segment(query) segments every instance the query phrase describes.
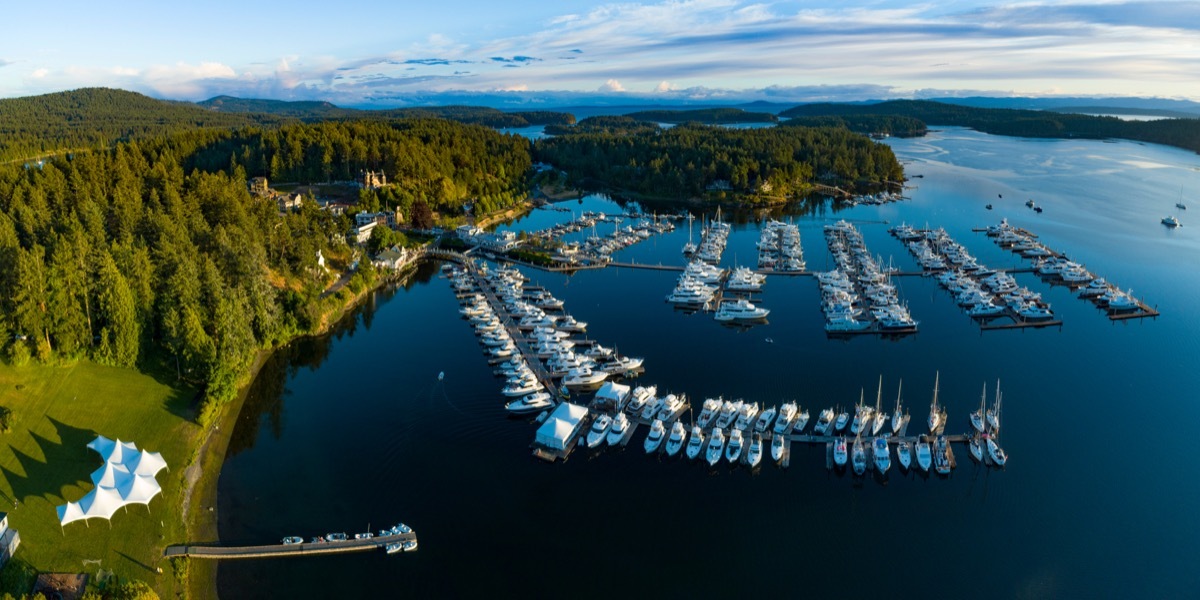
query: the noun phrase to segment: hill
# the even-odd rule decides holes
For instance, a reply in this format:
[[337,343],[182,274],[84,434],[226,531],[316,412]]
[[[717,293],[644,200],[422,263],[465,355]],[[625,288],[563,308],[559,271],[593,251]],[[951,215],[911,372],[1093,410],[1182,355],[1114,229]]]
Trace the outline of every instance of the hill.
[[386,109],[364,109],[342,108],[328,102],[318,101],[287,101],[237,98],[228,96],[218,96],[197,104],[215,112],[249,114],[263,114],[294,118],[310,122],[333,119],[392,119],[415,118],[440,118],[468,124],[475,124],[498,128],[510,128],[554,124],[571,124],[575,122],[574,116],[568,113],[548,111],[523,111],[507,112],[493,108],[478,106],[439,106]]
[[656,110],[633,112],[626,115],[634,120],[678,124],[689,122],[696,122],[706,124],[768,123],[778,122],[778,118],[774,114],[759,112],[751,112],[736,108],[707,108],[690,110]]

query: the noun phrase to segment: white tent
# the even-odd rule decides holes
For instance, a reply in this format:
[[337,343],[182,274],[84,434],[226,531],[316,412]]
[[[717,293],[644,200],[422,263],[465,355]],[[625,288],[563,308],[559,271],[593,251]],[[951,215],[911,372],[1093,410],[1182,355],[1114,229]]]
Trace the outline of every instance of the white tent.
[[107,462],[124,463],[133,458],[138,456],[139,452],[135,444],[131,442],[123,442],[118,439],[107,454],[101,453],[101,457]]
[[136,475],[155,476],[158,472],[167,467],[167,465],[160,453],[141,450],[139,454],[131,458],[124,463],[125,467],[132,473]]
[[77,520],[87,518],[77,502],[68,502],[67,504],[56,507],[61,526]]
[[78,503],[84,514],[84,519],[99,518],[110,519],[113,514],[126,503],[116,489],[107,487],[96,487],[93,491],[84,496]]
[[548,448],[562,450],[566,448],[567,443],[576,432],[588,413],[588,408],[564,402],[558,405],[536,432],[535,442]]
[[629,395],[631,390],[630,386],[608,381],[596,392],[596,400],[610,401],[617,405],[621,405]]
[[111,462],[107,462],[91,474],[91,479],[94,485],[115,488],[119,488],[126,484],[131,480],[133,476],[126,466]]
[[138,503],[148,505],[152,499],[162,491],[162,488],[153,476],[134,475],[126,485],[117,489],[125,504]]
[[86,445],[88,448],[96,451],[106,462],[108,456],[112,451],[116,443],[112,440],[102,435],[97,435],[96,439]]

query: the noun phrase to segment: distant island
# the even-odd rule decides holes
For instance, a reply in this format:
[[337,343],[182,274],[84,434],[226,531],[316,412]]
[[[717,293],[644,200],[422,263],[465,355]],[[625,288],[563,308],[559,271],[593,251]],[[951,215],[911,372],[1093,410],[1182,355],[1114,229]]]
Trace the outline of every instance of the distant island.
[[775,123],[779,120],[777,116],[771,113],[761,112],[751,112],[736,108],[709,108],[690,110],[658,110],[633,112],[625,115],[635,120],[659,123],[678,124],[691,122],[714,125],[725,124],[760,123]]

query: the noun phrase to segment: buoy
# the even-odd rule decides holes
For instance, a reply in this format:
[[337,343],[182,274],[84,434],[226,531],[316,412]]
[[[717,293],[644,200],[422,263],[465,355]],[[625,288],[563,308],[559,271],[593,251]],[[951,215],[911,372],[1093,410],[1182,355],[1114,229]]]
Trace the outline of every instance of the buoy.
[[772,343],[774,342],[772,338],[769,337],[765,339],[766,343]]
[[440,381],[442,381],[444,378],[444,372],[439,372],[438,379]]

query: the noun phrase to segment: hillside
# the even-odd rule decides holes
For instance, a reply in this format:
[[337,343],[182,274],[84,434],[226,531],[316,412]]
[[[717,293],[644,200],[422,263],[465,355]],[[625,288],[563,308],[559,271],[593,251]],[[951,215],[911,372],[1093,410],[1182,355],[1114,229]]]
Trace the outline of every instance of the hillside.
[[689,122],[696,122],[706,124],[767,123],[773,123],[779,120],[773,113],[751,112],[736,108],[707,108],[691,110],[655,110],[634,112],[626,115],[631,118],[640,121],[677,124]]
[[309,122],[332,119],[377,119],[438,118],[498,128],[524,127],[538,125],[574,123],[574,116],[568,113],[544,111],[528,111],[506,112],[493,108],[477,106],[440,106],[366,110],[339,107],[329,102],[315,101],[287,101],[256,99],[244,99],[227,96],[218,96],[197,104],[215,112],[239,114],[259,113],[300,119]]

